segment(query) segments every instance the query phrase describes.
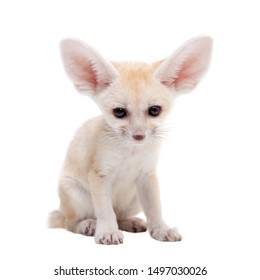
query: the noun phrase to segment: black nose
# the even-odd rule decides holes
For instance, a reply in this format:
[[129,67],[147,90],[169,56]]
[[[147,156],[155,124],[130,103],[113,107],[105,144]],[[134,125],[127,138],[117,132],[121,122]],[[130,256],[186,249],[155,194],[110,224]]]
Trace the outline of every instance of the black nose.
[[145,137],[145,135],[139,134],[135,134],[137,135],[133,135],[133,139],[138,141],[142,141]]

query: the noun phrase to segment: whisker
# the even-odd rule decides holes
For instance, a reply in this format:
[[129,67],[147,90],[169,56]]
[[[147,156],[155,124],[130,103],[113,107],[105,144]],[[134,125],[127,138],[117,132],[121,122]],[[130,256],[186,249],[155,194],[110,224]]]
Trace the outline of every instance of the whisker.
[[152,132],[152,139],[155,141],[167,141],[171,139],[171,132],[172,132],[174,128],[173,129],[172,125],[166,124],[164,124],[160,126],[155,128]]

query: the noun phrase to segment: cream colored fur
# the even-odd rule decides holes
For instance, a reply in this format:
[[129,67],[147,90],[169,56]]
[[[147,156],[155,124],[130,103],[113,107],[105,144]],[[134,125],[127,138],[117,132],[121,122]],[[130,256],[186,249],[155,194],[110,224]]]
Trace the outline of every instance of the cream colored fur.
[[[156,173],[156,168],[161,140],[164,132],[163,123],[171,108],[175,97],[180,93],[192,90],[202,77],[208,66],[211,52],[212,40],[208,37],[199,37],[188,42],[167,59],[150,65],[142,63],[127,62],[123,63],[113,63],[104,59],[91,47],[75,40],[64,40],[61,44],[61,51],[65,69],[78,91],[91,97],[101,109],[102,115],[88,121],[79,129],[69,147],[60,180],[59,188],[60,208],[50,215],[49,223],[50,227],[63,227],[70,231],[95,237],[95,243],[108,244],[119,244],[123,242],[123,234],[121,230],[133,232],[141,232],[147,229],[154,239],[162,241],[178,241],[182,239],[177,231],[167,226],[162,217],[161,210],[158,179]],[[127,115],[121,118],[116,117],[114,108],[123,108]],[[161,109],[157,116],[152,116],[149,112],[154,105]],[[135,217],[142,210],[146,217],[146,222]]]

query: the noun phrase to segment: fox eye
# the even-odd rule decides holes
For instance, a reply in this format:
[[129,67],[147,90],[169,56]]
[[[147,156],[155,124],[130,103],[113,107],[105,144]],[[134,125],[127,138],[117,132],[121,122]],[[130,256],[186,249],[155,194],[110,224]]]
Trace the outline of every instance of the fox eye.
[[126,109],[122,108],[117,108],[113,109],[114,116],[118,118],[122,118],[126,116],[127,116],[127,112]]
[[161,111],[161,107],[159,106],[151,106],[148,110],[149,115],[155,117],[159,116],[159,115]]

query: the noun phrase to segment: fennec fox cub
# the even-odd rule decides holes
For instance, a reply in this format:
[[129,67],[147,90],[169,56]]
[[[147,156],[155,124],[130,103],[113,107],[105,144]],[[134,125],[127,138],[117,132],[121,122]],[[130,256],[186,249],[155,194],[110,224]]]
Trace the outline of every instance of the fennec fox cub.
[[[212,45],[212,40],[208,37],[199,37],[189,41],[170,56],[164,60],[150,64],[131,62],[117,63],[106,60],[93,48],[79,41],[69,39],[61,42],[61,52],[66,72],[79,92],[89,96],[96,102],[103,114],[86,122],[77,132],[68,150],[61,176],[59,185],[60,209],[51,213],[49,220],[49,226],[55,228],[60,227],[76,233],[94,237],[95,242],[101,244],[118,244],[123,243],[123,231],[134,232],[142,232],[148,230],[152,238],[161,241],[180,241],[181,237],[177,230],[169,227],[162,218],[159,191],[159,187],[156,170],[159,148],[163,134],[163,123],[171,108],[175,98],[179,93],[191,91],[198,83],[207,69],[210,60]],[[135,217],[142,210],[146,217],[146,222],[139,218]]]

